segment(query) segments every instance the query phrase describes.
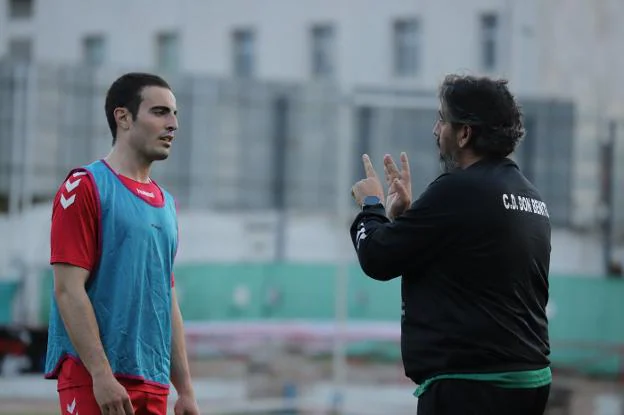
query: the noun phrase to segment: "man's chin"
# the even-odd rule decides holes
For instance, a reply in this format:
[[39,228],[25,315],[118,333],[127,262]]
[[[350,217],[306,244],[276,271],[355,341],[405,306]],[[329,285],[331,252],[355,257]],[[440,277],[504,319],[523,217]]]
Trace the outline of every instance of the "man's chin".
[[439,158],[440,168],[443,173],[447,173],[452,171],[456,169],[456,164],[455,160],[451,157],[444,156],[441,154]]
[[157,151],[152,154],[152,160],[154,161],[158,161],[165,160],[169,157],[169,153],[170,153],[169,149],[162,149],[158,151]]
[[440,169],[442,172],[446,172],[446,164],[447,164],[445,159],[443,155],[441,153],[439,156],[439,163]]

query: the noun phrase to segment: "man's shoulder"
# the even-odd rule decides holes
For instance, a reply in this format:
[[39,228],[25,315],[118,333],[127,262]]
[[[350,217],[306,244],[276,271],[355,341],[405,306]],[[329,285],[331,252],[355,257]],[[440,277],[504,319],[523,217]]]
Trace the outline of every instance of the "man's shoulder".
[[484,168],[469,168],[467,169],[457,169],[450,172],[443,173],[433,180],[427,188],[425,193],[432,197],[441,197],[449,201],[453,200],[465,202],[475,201],[482,197],[500,193],[506,187],[505,178],[490,169]]
[[90,175],[88,170],[83,167],[77,167],[68,171],[68,172],[61,183],[59,187],[59,192],[65,191],[70,192],[74,189],[81,187],[91,187],[92,181],[91,175]]
[[430,188],[439,189],[453,189],[457,187],[461,188],[465,188],[466,186],[479,185],[483,183],[479,176],[468,172],[464,170],[459,169],[441,174],[432,181],[429,186]]
[[78,168],[81,169],[85,171],[87,171],[93,174],[96,174],[101,171],[110,171],[108,164],[101,159],[99,159],[83,165]]
[[64,183],[68,179],[73,177],[88,176],[92,175],[94,171],[94,168],[98,163],[101,164],[101,160],[97,160],[86,164],[75,166],[69,169],[63,181]]
[[91,178],[87,171],[79,168],[70,171],[60,185],[55,196],[53,204],[53,211],[58,209],[60,205],[63,208],[62,211],[75,212],[81,206],[87,206],[92,203],[97,198],[95,194],[95,187]]
[[430,183],[414,203],[413,206],[441,206],[456,205],[468,197],[466,195],[471,193],[471,185],[466,185],[466,178],[461,175],[454,172],[448,172],[439,175]]
[[526,180],[522,174],[517,164],[511,159],[506,158],[497,160],[482,160],[464,169],[457,169],[447,174],[444,178],[447,183],[464,186],[473,186],[477,188],[496,188],[498,184],[504,184],[514,178]]

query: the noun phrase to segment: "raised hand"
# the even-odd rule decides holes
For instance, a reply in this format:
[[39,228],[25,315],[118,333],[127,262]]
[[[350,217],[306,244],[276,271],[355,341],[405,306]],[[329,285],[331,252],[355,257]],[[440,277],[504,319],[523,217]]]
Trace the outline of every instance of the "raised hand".
[[388,186],[388,195],[386,201],[386,210],[389,218],[392,220],[405,212],[409,207],[412,201],[411,180],[409,162],[406,153],[402,152],[400,156],[401,164],[401,171],[398,170],[397,166],[391,156],[387,154],[384,158],[384,170],[386,182]]
[[378,196],[383,204],[384,198],[384,194],[383,187],[372,164],[368,155],[364,154],[362,158],[366,174],[366,178],[357,182],[352,188],[352,195],[357,204],[361,206],[365,197],[370,196]]

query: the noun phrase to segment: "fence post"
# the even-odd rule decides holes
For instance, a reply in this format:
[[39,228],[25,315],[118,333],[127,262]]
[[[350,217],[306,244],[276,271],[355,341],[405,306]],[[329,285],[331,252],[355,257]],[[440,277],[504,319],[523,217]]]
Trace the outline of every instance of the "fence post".
[[608,131],[606,139],[601,145],[600,160],[600,178],[601,182],[600,193],[600,224],[602,232],[603,258],[603,263],[605,275],[610,276],[614,275],[612,254],[613,248],[613,234],[614,220],[613,197],[613,163],[615,147],[616,131],[616,122],[611,120],[608,125]]

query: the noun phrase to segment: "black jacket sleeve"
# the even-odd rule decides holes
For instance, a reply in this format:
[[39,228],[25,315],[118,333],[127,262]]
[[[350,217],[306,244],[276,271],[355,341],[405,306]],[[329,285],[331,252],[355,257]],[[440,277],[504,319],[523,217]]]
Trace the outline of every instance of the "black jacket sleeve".
[[450,242],[454,234],[452,230],[459,219],[461,201],[457,191],[462,194],[449,175],[443,175],[431,184],[419,199],[415,201],[407,211],[392,222],[386,217],[385,210],[381,207],[368,207],[358,214],[350,228],[351,237],[361,267],[365,274],[376,280],[387,281],[411,271],[419,270],[437,256]]

